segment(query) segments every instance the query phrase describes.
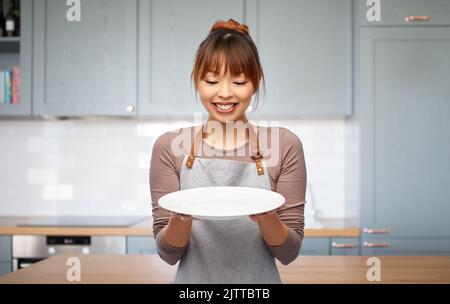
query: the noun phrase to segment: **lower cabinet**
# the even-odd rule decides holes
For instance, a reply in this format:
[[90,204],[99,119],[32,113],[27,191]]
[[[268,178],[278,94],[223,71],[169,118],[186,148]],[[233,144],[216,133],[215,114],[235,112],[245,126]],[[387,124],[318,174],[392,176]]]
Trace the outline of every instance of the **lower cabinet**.
[[439,256],[443,255],[447,256],[450,255],[450,238],[389,238],[362,238],[361,243],[361,255],[366,256],[398,255],[403,256]]
[[11,236],[0,236],[0,276],[8,273],[12,271],[12,261],[11,254],[12,256],[11,241]]
[[330,238],[309,237],[305,237],[302,242],[302,244],[299,255],[329,255],[330,253]]
[[130,236],[128,237],[127,238],[127,254],[157,254],[157,252],[155,240],[152,236]]
[[302,246],[300,251],[300,255],[360,255],[360,242],[359,238],[355,237],[341,238],[317,237],[306,237],[303,239]]
[[[302,242],[302,245],[300,251],[300,255],[359,255],[360,252],[359,247],[359,238],[340,238],[318,237],[305,237]],[[127,239],[127,254],[157,254],[156,243],[152,236],[129,236]]]
[[9,262],[0,262],[0,276],[4,275],[11,272],[12,270],[12,264]]
[[331,241],[331,255],[360,255],[360,243],[359,238],[332,238]]
[[11,240],[11,236],[7,235],[1,236],[0,234],[0,262],[10,262],[11,260],[12,253]]

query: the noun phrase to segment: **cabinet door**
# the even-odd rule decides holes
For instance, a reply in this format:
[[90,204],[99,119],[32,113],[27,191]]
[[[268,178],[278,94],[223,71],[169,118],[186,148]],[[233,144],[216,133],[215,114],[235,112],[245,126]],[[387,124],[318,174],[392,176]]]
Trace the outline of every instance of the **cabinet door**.
[[331,241],[331,255],[359,255],[359,250],[360,246],[359,242],[359,238],[332,238]]
[[33,85],[34,103],[33,113],[39,115],[59,115],[66,116],[89,115],[135,115],[137,99],[137,0],[124,1],[120,0],[91,0],[82,2],[80,14],[81,21],[69,22],[66,17],[67,12],[70,7],[66,5],[66,1],[52,0],[34,0],[33,39]]
[[200,96],[196,101],[194,86],[191,82],[190,77],[194,64],[195,54],[201,42],[207,35],[214,22],[219,19],[226,20],[232,18],[239,22],[243,22],[244,0],[221,1],[217,0],[194,0],[190,1],[170,0],[145,0],[140,2],[140,33],[139,38],[140,42],[139,75],[139,114],[143,116],[149,116],[165,118],[193,118],[194,112],[207,114],[201,103]]
[[257,28],[254,39],[257,45],[266,80],[267,95],[261,94],[259,105],[255,113],[249,112],[252,117],[288,118],[311,117],[340,117],[352,114],[352,0],[337,1],[333,0],[289,0],[280,2],[271,0],[250,1],[247,11],[250,29]]
[[382,231],[388,229],[386,237],[439,237],[450,236],[450,222],[448,218],[450,211],[450,157],[450,29],[442,27],[419,27],[383,28],[367,27],[360,30],[361,39],[360,66],[360,95],[358,103],[361,108],[360,115],[361,133],[361,209],[362,227]]
[[129,236],[131,237],[127,237],[127,254],[157,254],[156,244],[154,238],[152,237],[145,237]]
[[364,239],[363,237],[361,244],[361,255],[368,256],[388,255],[425,256],[446,256],[450,255],[450,238],[380,238]]
[[[31,116],[31,92],[32,46],[32,26],[31,22],[32,18],[32,0],[21,0],[20,4],[21,24],[21,38],[14,38],[0,37],[0,71],[10,70],[14,66],[19,66],[20,70],[20,80],[19,103],[12,104],[0,103],[0,116]],[[5,6],[8,2],[3,1]]]
[[[372,3],[368,5],[366,0],[358,0],[359,10],[359,20],[361,25],[368,26],[375,26],[398,25],[406,26],[427,25],[450,25],[450,1],[446,0],[429,0],[425,1],[421,0],[394,0],[380,1],[380,21],[376,21],[370,22],[367,17],[367,11],[374,6]],[[409,18],[406,21],[406,17],[411,17],[421,16],[428,17],[427,19],[419,18]]]
[[11,263],[12,250],[11,243],[11,236],[0,236],[0,262],[6,262]]
[[330,239],[328,238],[321,238],[307,237],[303,239],[302,244],[299,255],[330,255]]
[[10,273],[12,270],[12,266],[11,262],[0,262],[0,276]]

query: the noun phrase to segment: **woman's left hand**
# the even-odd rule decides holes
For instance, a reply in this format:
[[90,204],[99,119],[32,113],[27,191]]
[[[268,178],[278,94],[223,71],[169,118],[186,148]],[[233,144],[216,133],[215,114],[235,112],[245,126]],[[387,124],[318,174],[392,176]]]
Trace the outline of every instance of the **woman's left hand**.
[[272,219],[277,216],[276,212],[273,210],[268,212],[257,214],[249,215],[249,218],[253,221],[257,222],[262,221],[269,219]]
[[257,222],[263,237],[266,243],[270,246],[278,246],[284,243],[288,236],[289,228],[281,220],[275,210],[267,212],[258,214],[249,215],[251,220]]

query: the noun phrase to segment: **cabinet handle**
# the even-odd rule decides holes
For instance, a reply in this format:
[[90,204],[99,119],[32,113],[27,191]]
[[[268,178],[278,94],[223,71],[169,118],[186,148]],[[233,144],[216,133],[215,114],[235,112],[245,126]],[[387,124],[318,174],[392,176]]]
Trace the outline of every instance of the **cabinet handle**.
[[351,243],[339,243],[333,242],[332,245],[333,248],[357,248],[358,246],[357,244]]
[[376,229],[364,228],[363,231],[364,232],[368,234],[387,234],[389,233],[389,229]]
[[406,22],[423,21],[427,21],[431,20],[431,17],[429,16],[406,16],[405,19]]
[[126,109],[126,111],[130,113],[134,111],[134,107],[130,105],[131,106],[127,106]]
[[390,247],[390,244],[386,242],[377,243],[367,242],[365,241],[363,244],[363,246],[368,247]]

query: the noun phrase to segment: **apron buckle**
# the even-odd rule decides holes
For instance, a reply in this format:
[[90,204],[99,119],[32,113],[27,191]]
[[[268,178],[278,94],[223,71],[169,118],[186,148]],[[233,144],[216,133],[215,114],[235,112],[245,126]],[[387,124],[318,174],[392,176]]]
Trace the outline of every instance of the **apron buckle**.
[[186,165],[188,168],[192,168],[194,160],[195,160],[195,157],[193,155],[189,155],[187,161],[186,160]]
[[251,156],[253,160],[258,160],[263,158],[263,155],[258,152],[257,153]]

